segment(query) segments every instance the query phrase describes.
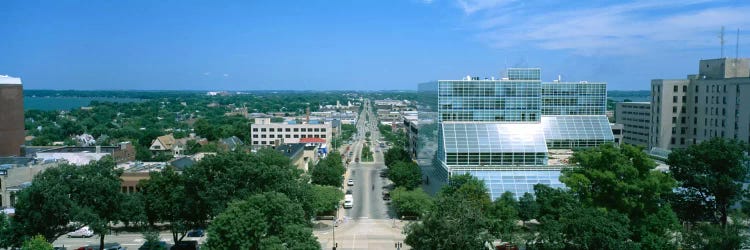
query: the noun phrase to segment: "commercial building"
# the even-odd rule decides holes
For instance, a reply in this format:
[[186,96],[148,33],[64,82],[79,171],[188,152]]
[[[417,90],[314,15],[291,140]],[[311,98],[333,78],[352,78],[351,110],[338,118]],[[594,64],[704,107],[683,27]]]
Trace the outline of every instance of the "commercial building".
[[644,148],[648,148],[651,113],[651,104],[648,102],[621,102],[616,104],[615,111],[615,119],[617,124],[623,124],[623,137],[622,142],[628,144],[640,146]]
[[305,123],[298,123],[294,121],[290,121],[281,123],[272,123],[270,118],[256,118],[254,124],[251,125],[251,142],[253,147],[274,146],[291,143],[299,143],[301,138],[320,138],[325,140],[326,144],[330,144],[332,139],[332,124],[316,121],[312,121]]
[[53,160],[51,161],[39,161],[26,157],[0,157],[0,208],[14,208],[18,191],[30,186],[34,176],[39,173],[49,168],[58,166],[59,162]]
[[[537,68],[512,68],[507,70],[507,77],[498,80],[469,77],[463,80],[441,80],[436,82],[438,92],[433,94],[437,99],[437,108],[425,108],[425,110],[437,110],[437,115],[425,113],[427,119],[437,118],[437,126],[424,126],[419,130],[419,134],[433,134],[428,128],[437,128],[437,146],[434,164],[444,177],[468,173],[484,181],[493,200],[508,190],[518,198],[527,192],[533,193],[533,185],[544,184],[554,187],[564,187],[559,178],[561,169],[570,166],[568,160],[574,148],[591,147],[615,141],[606,114],[606,82],[555,82],[544,83],[540,80],[541,70]],[[430,94],[432,87],[420,86],[420,90],[425,89]]]
[[687,79],[654,79],[651,83],[652,100],[649,148],[657,148],[661,150],[671,150],[677,148],[683,148],[696,144],[714,137],[719,137],[742,140],[746,142],[750,141],[750,108],[750,74],[750,58],[721,58],[717,59],[700,60],[698,75],[688,75]]
[[0,156],[21,156],[20,148],[24,143],[25,131],[24,124],[23,91],[23,86],[20,78],[11,77],[6,75],[0,75]]

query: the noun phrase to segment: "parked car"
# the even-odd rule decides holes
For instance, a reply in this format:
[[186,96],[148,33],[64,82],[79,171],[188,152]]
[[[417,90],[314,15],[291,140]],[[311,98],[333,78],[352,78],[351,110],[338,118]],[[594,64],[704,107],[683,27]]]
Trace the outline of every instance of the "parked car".
[[[104,245],[104,249],[107,250],[127,250],[118,243],[105,243]],[[99,250],[101,246],[97,245],[89,245],[87,246],[81,247],[76,250]]]
[[383,193],[383,200],[387,201],[391,200],[390,194],[389,193],[385,193],[384,195]]
[[140,250],[149,250],[153,248],[154,247],[161,247],[156,249],[163,249],[165,250],[170,249],[170,248],[172,245],[164,241],[159,241],[152,244],[153,243],[146,242],[141,246],[137,249]]
[[354,183],[353,179],[349,179],[347,183],[348,186],[353,186],[354,184]]
[[183,240],[173,246],[172,246],[171,250],[198,250],[201,248],[200,247],[197,241],[187,241]]
[[346,192],[346,194],[352,194],[352,190],[351,189],[347,189]]
[[192,231],[188,232],[187,237],[201,237],[205,236],[205,231],[202,229],[196,229],[194,230],[190,230]]
[[92,230],[87,226],[85,226],[75,231],[67,233],[67,237],[69,238],[73,238],[77,237],[82,238],[88,238],[93,236],[94,234],[93,230]]

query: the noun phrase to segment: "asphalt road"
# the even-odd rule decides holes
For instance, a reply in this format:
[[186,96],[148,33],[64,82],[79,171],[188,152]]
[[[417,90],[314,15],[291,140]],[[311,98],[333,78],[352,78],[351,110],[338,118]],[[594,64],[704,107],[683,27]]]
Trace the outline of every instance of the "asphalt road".
[[[383,160],[382,151],[376,142],[379,140],[379,133],[377,127],[377,118],[372,112],[368,100],[366,108],[360,116],[357,125],[358,132],[353,147],[355,157],[361,155],[362,149],[365,142],[365,136],[366,132],[370,132],[372,145],[369,149],[374,151],[374,161],[370,162],[361,162],[357,163],[352,161],[348,169],[350,179],[354,180],[354,186],[347,186],[346,188],[352,190],[354,201],[354,206],[350,209],[345,209],[345,216],[351,219],[390,219],[396,214],[390,209],[382,198],[382,190],[391,182],[385,178],[379,176],[380,171],[386,169]],[[364,119],[364,113],[368,113],[369,122]]]

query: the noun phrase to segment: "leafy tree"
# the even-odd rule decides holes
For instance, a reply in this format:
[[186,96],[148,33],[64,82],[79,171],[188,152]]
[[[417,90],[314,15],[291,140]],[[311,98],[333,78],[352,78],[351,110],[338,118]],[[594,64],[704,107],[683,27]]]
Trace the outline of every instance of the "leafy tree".
[[172,232],[173,242],[180,242],[191,228],[203,226],[206,219],[205,214],[198,213],[202,209],[196,209],[196,196],[190,196],[186,193],[185,182],[185,177],[177,173],[171,168],[167,168],[160,172],[150,172],[150,178],[139,183],[142,195],[146,219],[152,227],[156,222],[168,223],[171,234]]
[[343,192],[338,188],[329,186],[313,185],[312,184],[313,204],[315,214],[320,214],[326,212],[334,211],[338,206],[340,201],[344,196]]
[[629,229],[628,218],[622,214],[615,211],[610,211],[589,206],[584,203],[579,202],[572,192],[561,189],[556,189],[540,184],[534,186],[539,210],[539,215],[538,219],[541,224],[537,226],[535,234],[531,234],[527,242],[529,249],[631,249],[639,246],[628,239],[632,233]]
[[[629,225],[634,226],[629,230],[634,232],[632,240],[639,242],[647,235],[651,235],[651,240],[664,239],[666,245],[671,234],[675,232],[679,226],[678,221],[668,219],[676,217],[668,214],[673,210],[663,208],[668,207],[668,199],[676,185],[675,180],[667,174],[654,170],[656,165],[641,149],[628,145],[623,145],[618,148],[611,144],[606,144],[601,146],[575,152],[570,162],[577,163],[579,167],[565,170],[560,178],[561,182],[565,183],[577,197],[583,205],[611,209],[627,216],[629,220]],[[657,218],[651,215],[658,213],[663,216]]]
[[490,229],[493,234],[499,236],[504,241],[511,242],[515,241],[514,237],[519,230],[517,223],[519,219],[519,205],[511,192],[505,192],[496,200],[492,203],[488,210],[487,215],[489,219]]
[[53,248],[51,244],[47,242],[47,240],[41,235],[37,235],[25,241],[21,249],[22,250],[52,250]]
[[73,221],[79,221],[87,225],[96,233],[100,236],[100,249],[103,249],[106,234],[110,231],[111,222],[118,221],[121,210],[121,206],[115,205],[123,200],[123,195],[120,191],[120,176],[122,172],[114,169],[115,163],[110,156],[103,159],[78,168],[77,174],[69,181],[71,198],[75,201]]
[[538,217],[539,209],[538,204],[537,204],[533,195],[529,193],[524,193],[523,197],[520,197],[518,202],[519,210],[519,217],[523,222],[525,227],[525,222]]
[[746,233],[747,227],[740,224],[741,223],[728,222],[728,224],[724,226],[716,224],[704,223],[697,224],[694,228],[690,228],[685,235],[685,247],[692,249],[743,249],[743,245],[747,243],[747,236],[742,235]]
[[123,195],[123,199],[120,203],[121,207],[120,211],[118,215],[118,220],[120,221],[127,227],[131,226],[132,223],[139,224],[143,222],[147,221],[146,216],[144,212],[144,205],[142,193],[131,193]]
[[233,202],[225,211],[215,218],[208,230],[209,230],[207,245],[213,249],[281,249],[282,244],[288,248],[297,249],[320,249],[320,245],[308,227],[304,212],[301,206],[281,193],[269,192],[251,196],[245,200]]
[[224,210],[229,202],[256,194],[272,191],[284,193],[290,198],[301,204],[308,218],[312,216],[313,212],[311,188],[308,180],[301,171],[291,164],[290,160],[277,151],[270,149],[265,149],[251,154],[240,152],[232,152],[220,153],[215,156],[209,156],[184,172],[186,194],[189,201],[194,201],[192,212],[203,217],[203,221],[213,218]]
[[416,163],[412,162],[397,162],[389,169],[388,174],[389,179],[391,179],[397,187],[404,187],[409,190],[413,189],[420,186],[422,182],[422,175],[420,167]]
[[409,162],[412,160],[411,159],[408,152],[404,149],[399,147],[392,147],[385,152],[384,157],[384,161],[386,166],[390,168],[398,162]]
[[406,236],[405,243],[415,249],[478,249],[483,247],[485,242],[490,241],[492,237],[488,229],[489,223],[484,212],[490,202],[489,197],[482,181],[468,175],[451,177],[450,184],[442,189],[438,195],[434,206],[426,213],[421,222],[412,223],[406,226],[405,230]]
[[120,177],[121,172],[114,169],[114,162],[110,157],[106,157],[101,160],[84,166],[63,165],[56,168],[49,169],[34,177],[33,184],[19,193],[15,216],[11,225],[14,231],[14,246],[25,238],[40,234],[50,241],[54,241],[57,237],[84,225],[87,225],[100,235],[100,242],[104,242],[104,237],[109,230],[109,223],[117,220],[120,213],[120,206],[114,205],[119,203],[122,199],[120,191]]
[[748,176],[747,158],[744,154],[748,147],[745,143],[735,140],[728,140],[717,137],[696,145],[692,145],[685,149],[676,149],[668,157],[667,162],[670,166],[670,172],[679,183],[680,187],[676,193],[677,203],[674,208],[678,210],[678,215],[684,220],[691,222],[706,220],[726,226],[731,205],[740,200],[743,196],[741,183],[745,181]]
[[406,216],[423,216],[433,204],[432,198],[420,188],[417,188],[413,190],[408,190],[403,187],[399,187],[389,194],[392,196],[392,203],[399,215]]
[[343,166],[340,156],[337,154],[329,154],[329,156],[322,160],[318,162],[318,164],[313,167],[311,171],[311,179],[313,184],[331,186],[336,187],[340,187],[343,182],[343,175],[346,170]]

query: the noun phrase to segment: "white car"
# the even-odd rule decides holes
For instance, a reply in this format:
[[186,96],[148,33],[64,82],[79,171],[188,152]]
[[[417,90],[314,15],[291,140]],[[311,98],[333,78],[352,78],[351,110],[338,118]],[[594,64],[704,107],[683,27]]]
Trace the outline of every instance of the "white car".
[[353,179],[349,179],[347,183],[348,186],[353,186],[354,184],[354,183]]
[[88,226],[85,226],[75,231],[67,233],[67,237],[71,238],[78,237],[82,238],[84,237],[86,238],[93,237],[94,233]]

